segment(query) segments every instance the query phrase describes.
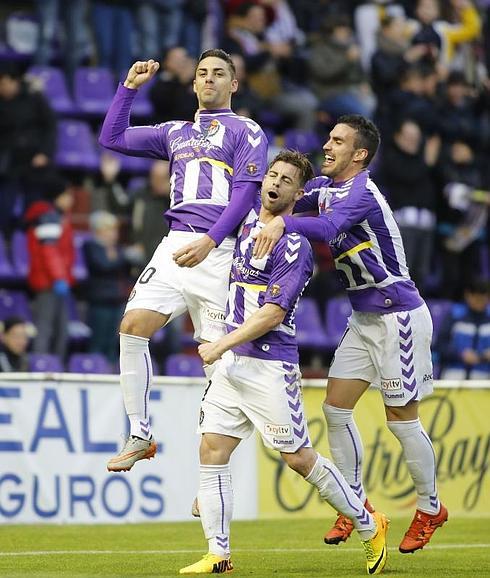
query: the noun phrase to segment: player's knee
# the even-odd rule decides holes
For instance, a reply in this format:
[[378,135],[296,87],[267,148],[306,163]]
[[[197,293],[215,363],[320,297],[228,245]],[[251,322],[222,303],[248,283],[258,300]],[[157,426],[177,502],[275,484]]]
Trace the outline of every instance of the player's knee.
[[404,406],[385,406],[385,411],[388,422],[393,421],[409,421],[418,419],[418,402],[410,402]]

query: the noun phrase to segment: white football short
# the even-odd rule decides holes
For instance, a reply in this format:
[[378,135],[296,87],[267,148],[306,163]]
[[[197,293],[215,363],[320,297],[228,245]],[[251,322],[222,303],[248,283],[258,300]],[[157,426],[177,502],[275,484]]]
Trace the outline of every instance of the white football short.
[[198,433],[216,433],[243,439],[248,438],[256,427],[266,446],[285,453],[293,453],[303,447],[311,447],[306,419],[303,407],[301,384],[301,376],[298,365],[241,356],[229,351],[225,353],[218,363],[202,400],[199,421]]
[[329,377],[348,379],[362,379],[380,388],[386,406],[405,406],[409,401],[421,399],[433,392],[433,374],[431,354],[432,320],[426,304],[414,310],[384,314],[353,312],[348,321],[348,327],[336,350],[329,372]]
[[188,311],[194,326],[194,338],[199,341],[216,341],[226,332],[224,323],[230,271],[235,241],[228,237],[217,247],[213,249],[202,263],[192,268],[182,268],[175,263],[172,256],[178,249],[201,238],[203,234],[190,232],[170,231],[167,237],[164,237],[136,283],[128,300],[125,311],[140,309],[152,310],[170,316],[170,320]]

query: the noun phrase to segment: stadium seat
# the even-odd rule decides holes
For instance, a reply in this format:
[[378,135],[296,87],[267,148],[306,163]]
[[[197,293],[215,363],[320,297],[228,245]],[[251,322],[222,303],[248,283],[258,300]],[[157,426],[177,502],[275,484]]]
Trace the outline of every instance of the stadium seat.
[[63,372],[64,370],[63,365],[61,359],[57,355],[49,354],[29,354],[29,371],[34,372]]
[[284,134],[284,147],[293,150],[297,150],[305,154],[321,151],[321,143],[319,137],[315,131],[307,131],[296,129],[289,129]]
[[55,67],[45,66],[34,66],[28,69],[28,75],[36,79],[41,83],[41,87],[53,110],[60,115],[72,115],[77,113],[77,108],[68,90],[64,74],[61,69]]
[[346,297],[338,297],[328,300],[326,307],[326,330],[329,349],[335,349],[337,346],[347,326],[347,320],[350,315],[352,310],[349,299]]
[[61,120],[58,124],[58,136],[56,158],[56,164],[60,167],[66,169],[77,169],[96,170],[99,166],[99,159],[93,136],[90,127],[86,122],[70,120]]
[[20,278],[25,279],[28,275],[30,264],[30,260],[27,245],[27,241],[25,233],[19,230],[14,232],[11,242],[11,258],[15,271]]
[[0,232],[0,282],[9,282],[17,277],[13,266],[12,265],[8,256],[5,240],[2,234]]
[[70,356],[68,364],[68,371],[74,373],[84,373],[105,374],[109,374],[113,373],[113,369],[109,363],[103,355],[98,353],[75,353]]
[[325,332],[317,304],[313,298],[302,298],[299,302],[295,315],[296,333],[299,347],[317,349],[324,349],[328,344],[327,336]]
[[202,377],[205,375],[203,369],[202,360],[197,355],[181,354],[173,354],[168,356],[165,365],[165,375],[170,376]]
[[18,316],[28,321],[32,321],[32,314],[27,296],[21,291],[14,291],[0,290],[0,319],[4,319],[11,316]]
[[433,325],[433,335],[432,344],[436,341],[443,321],[451,311],[453,305],[452,301],[443,299],[427,299],[426,302],[432,317]]
[[80,67],[75,71],[74,82],[74,96],[76,104],[80,112],[88,116],[104,116],[110,106],[115,90],[114,78],[111,71],[105,68],[89,67]]

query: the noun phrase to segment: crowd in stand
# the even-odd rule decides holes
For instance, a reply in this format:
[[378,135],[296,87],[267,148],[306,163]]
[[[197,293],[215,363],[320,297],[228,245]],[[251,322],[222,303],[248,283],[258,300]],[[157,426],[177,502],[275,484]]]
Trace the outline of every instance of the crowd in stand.
[[[76,95],[92,73],[100,90],[103,78],[110,78],[112,92],[134,60],[152,58],[161,61],[161,71],[142,98],[138,120],[155,123],[172,119],[193,120],[197,104],[192,88],[196,58],[203,49],[220,46],[232,55],[241,87],[233,101],[234,110],[259,122],[268,136],[272,156],[282,146],[300,147],[317,165],[329,130],[341,114],[358,113],[372,118],[381,129],[382,146],[372,168],[401,228],[411,274],[422,294],[446,312],[434,342],[437,363],[444,376],[490,377],[489,243],[488,212],[490,201],[490,71],[490,2],[483,0],[342,1],[330,0],[65,0],[4,2],[5,27],[0,33],[0,284],[0,317],[4,318],[0,370],[26,369],[24,353],[56,354],[64,363],[70,353],[84,351],[102,354],[111,364],[117,361],[117,326],[132,283],[168,229],[162,215],[169,205],[168,162],[162,161],[135,164],[93,146],[93,159],[70,163],[62,134],[85,127],[94,144],[107,104],[83,110]],[[305,297],[314,304],[322,323],[327,301],[340,293],[327,247],[317,246],[317,271]],[[180,352],[186,344],[185,323],[168,327],[154,349],[155,359]],[[32,340],[18,309],[4,305],[10,293],[28,292],[36,335]],[[47,90],[46,71],[61,70],[69,106]],[[328,353],[304,340],[303,364],[328,361]],[[30,262],[28,274],[14,260],[17,240],[26,244]],[[84,322],[90,327],[82,341],[70,334],[70,321]]]

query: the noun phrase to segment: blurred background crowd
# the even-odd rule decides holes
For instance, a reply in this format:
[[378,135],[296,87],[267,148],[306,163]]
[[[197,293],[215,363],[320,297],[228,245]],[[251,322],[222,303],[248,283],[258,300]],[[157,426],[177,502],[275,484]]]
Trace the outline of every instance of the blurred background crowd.
[[[0,7],[0,318],[3,322],[0,352],[0,370],[117,372],[118,323],[131,286],[168,228],[162,215],[169,204],[168,162],[122,156],[99,149],[96,137],[117,85],[135,59],[159,59],[162,69],[151,83],[140,90],[133,109],[132,124],[157,123],[175,119],[193,120],[197,103],[192,88],[196,59],[202,50],[220,46],[232,55],[241,87],[233,100],[234,111],[259,121],[269,140],[271,158],[282,146],[302,150],[319,167],[322,145],[339,115],[356,112],[372,118],[381,129],[382,145],[370,171],[391,204],[402,233],[411,274],[433,313],[435,376],[462,378],[490,378],[489,242],[488,215],[490,201],[490,0],[446,0],[360,1],[352,0],[69,0],[3,1]],[[351,309],[336,280],[328,247],[316,245],[316,272],[296,315],[303,373],[308,376],[323,376]],[[157,375],[203,375],[187,317],[160,331],[150,345]]]

